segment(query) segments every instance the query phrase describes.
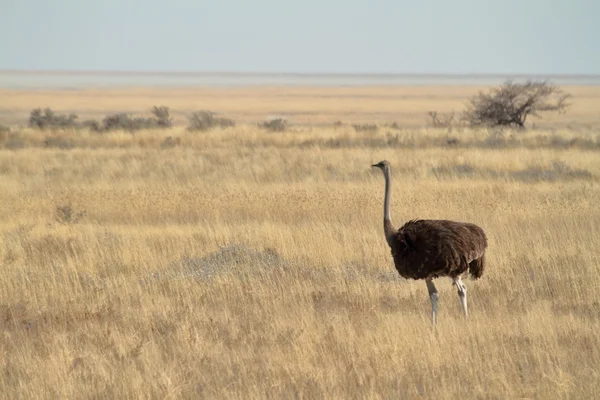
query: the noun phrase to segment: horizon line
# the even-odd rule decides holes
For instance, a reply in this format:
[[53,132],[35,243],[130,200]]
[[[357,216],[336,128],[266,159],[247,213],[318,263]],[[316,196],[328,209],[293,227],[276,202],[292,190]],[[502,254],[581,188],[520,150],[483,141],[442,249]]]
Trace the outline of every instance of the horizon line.
[[55,75],[66,74],[74,74],[113,75],[145,75],[149,76],[166,75],[185,75],[189,76],[198,75],[275,76],[301,76],[312,77],[319,76],[324,77],[347,76],[372,77],[412,76],[425,77],[475,77],[490,78],[513,77],[527,78],[528,77],[550,77],[554,78],[575,77],[587,78],[594,77],[600,77],[600,74],[580,73],[488,73],[476,72],[460,73],[454,72],[450,73],[434,72],[305,72],[283,71],[276,72],[260,71],[249,71],[213,70],[199,71],[154,70],[150,71],[134,70],[84,70],[50,69],[0,69],[0,74],[51,74]]

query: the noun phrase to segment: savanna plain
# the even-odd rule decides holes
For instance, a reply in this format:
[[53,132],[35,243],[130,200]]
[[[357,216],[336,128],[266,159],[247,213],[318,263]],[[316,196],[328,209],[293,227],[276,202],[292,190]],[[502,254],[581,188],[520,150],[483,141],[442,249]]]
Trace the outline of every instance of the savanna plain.
[[[600,89],[591,87],[564,88],[574,94],[568,113],[530,122],[534,129],[515,131],[425,128],[427,110],[457,111],[476,87],[323,88],[278,88],[238,89],[162,89],[38,91],[0,91],[0,115],[12,129],[0,134],[0,393],[5,398],[279,398],[592,399],[600,392],[600,205]],[[456,291],[449,279],[437,279],[441,311],[436,329],[430,323],[430,304],[425,283],[398,278],[382,231],[384,177],[369,166],[386,158],[392,165],[392,218],[396,227],[412,218],[438,218],[474,222],[486,230],[489,242],[486,270],[480,281],[465,280],[469,295],[470,319],[463,319]],[[172,107],[177,123],[188,109],[211,109],[237,120],[236,127],[189,133],[180,122],[170,129],[135,132],[39,131],[20,127],[31,108],[44,107],[91,116],[116,110],[140,112],[160,103]],[[292,122],[286,132],[267,132],[255,123],[271,114],[284,114]],[[378,130],[356,131],[351,123],[377,123]]]

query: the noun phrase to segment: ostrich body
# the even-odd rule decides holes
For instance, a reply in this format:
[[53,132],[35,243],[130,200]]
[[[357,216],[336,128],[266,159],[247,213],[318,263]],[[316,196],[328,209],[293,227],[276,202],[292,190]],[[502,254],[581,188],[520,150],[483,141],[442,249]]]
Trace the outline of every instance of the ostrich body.
[[396,230],[392,225],[390,213],[391,177],[391,166],[386,160],[372,166],[382,169],[385,179],[384,218],[384,229],[386,240],[391,249],[395,267],[401,276],[407,279],[425,280],[432,305],[432,322],[436,325],[438,308],[438,292],[433,282],[434,278],[443,276],[450,277],[457,288],[460,301],[465,317],[468,317],[467,300],[467,289],[460,276],[468,271],[472,277],[476,279],[482,276],[485,265],[485,250],[487,246],[487,239],[484,230],[475,224],[445,220],[414,220],[406,222],[403,226]]

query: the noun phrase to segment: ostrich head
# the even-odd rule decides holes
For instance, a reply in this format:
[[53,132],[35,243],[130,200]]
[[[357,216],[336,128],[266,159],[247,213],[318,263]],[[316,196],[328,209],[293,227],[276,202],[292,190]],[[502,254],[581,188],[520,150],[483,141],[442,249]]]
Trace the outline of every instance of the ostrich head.
[[390,169],[390,165],[388,161],[386,160],[384,160],[376,164],[373,164],[372,167],[376,167],[381,169],[384,173]]

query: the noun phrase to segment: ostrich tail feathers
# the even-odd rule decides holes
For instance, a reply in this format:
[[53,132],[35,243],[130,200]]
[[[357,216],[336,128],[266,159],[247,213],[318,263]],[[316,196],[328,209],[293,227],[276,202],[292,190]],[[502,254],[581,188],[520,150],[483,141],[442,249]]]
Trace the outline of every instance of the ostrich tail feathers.
[[469,272],[471,276],[475,279],[479,279],[483,274],[485,266],[485,254],[479,258],[474,260],[469,263]]

